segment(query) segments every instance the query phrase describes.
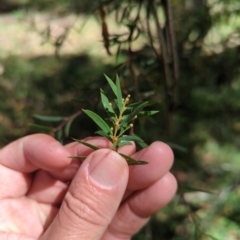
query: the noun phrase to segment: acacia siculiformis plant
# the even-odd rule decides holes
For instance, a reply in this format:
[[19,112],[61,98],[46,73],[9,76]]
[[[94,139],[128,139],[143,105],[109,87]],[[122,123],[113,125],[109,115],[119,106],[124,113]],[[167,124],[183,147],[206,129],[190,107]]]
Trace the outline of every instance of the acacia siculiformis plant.
[[[147,111],[143,111],[144,108],[148,106],[156,103],[156,101],[143,101],[134,103],[130,103],[130,95],[123,99],[120,83],[118,76],[117,75],[115,83],[107,76],[105,76],[108,83],[116,98],[112,101],[110,101],[104,91],[101,88],[100,91],[101,101],[107,116],[107,119],[105,120],[100,116],[92,111],[84,109],[83,108],[83,112],[89,116],[98,126],[100,129],[95,133],[101,136],[106,137],[112,144],[111,149],[117,152],[119,148],[125,145],[131,145],[133,140],[143,148],[147,146],[147,145],[139,136],[135,135],[127,135],[128,130],[133,127],[133,120],[139,117],[148,116],[152,115],[159,112],[155,110]],[[147,164],[146,161],[134,159],[134,158],[121,153],[118,153],[126,160],[129,165],[134,165]],[[74,139],[74,140],[91,148],[95,150],[99,150],[99,147],[88,143],[81,140]],[[71,158],[76,158],[84,160],[87,156],[71,156]]]

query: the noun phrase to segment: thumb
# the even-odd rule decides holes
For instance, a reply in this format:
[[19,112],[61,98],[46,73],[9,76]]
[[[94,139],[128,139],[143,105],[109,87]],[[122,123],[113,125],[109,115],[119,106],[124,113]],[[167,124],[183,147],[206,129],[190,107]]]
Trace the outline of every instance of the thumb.
[[126,162],[120,155],[113,151],[108,149],[100,149],[89,155],[82,165],[74,178],[64,199],[58,214],[43,236],[39,239],[43,240],[45,239],[58,240],[83,239],[90,240],[101,239],[102,236],[116,213],[125,191],[128,179],[128,167]]

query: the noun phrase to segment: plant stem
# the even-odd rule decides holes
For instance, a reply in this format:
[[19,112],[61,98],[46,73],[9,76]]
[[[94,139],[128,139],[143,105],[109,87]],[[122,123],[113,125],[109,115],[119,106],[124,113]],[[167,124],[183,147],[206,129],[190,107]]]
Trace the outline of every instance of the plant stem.
[[117,120],[113,123],[113,136],[112,140],[113,146],[113,150],[116,151],[118,150],[118,145],[117,147],[118,138],[126,131],[121,131],[120,134],[118,134],[119,130],[119,126],[122,120],[123,114],[124,113],[126,109],[126,105],[128,104],[130,97],[130,95],[129,95],[125,98],[127,99],[123,99],[123,105],[118,117],[117,116]]

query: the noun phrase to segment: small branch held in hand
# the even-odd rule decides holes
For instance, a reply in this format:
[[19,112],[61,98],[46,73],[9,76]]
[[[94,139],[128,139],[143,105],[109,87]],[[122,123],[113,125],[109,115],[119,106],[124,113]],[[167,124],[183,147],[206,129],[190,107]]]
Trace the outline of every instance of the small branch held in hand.
[[[107,121],[97,114],[89,110],[83,109],[83,112],[86,114],[99,126],[100,130],[95,133],[107,138],[112,144],[111,149],[117,152],[120,147],[127,145],[131,145],[133,141],[137,143],[142,147],[147,147],[146,143],[139,137],[136,135],[126,135],[127,131],[133,127],[132,123],[136,118],[144,116],[151,116],[159,111],[143,111],[144,108],[148,106],[156,103],[156,101],[150,101],[142,102],[130,103],[130,94],[125,98],[122,97],[122,93],[120,81],[117,75],[115,84],[109,77],[105,76],[112,91],[117,98],[110,102],[104,91],[100,89],[101,100],[104,108],[108,117]],[[137,160],[129,156],[119,153],[128,163],[130,165],[138,165],[147,164],[147,162],[142,160]],[[86,142],[80,140],[74,139],[76,141],[95,150],[99,149],[98,147],[90,144]],[[84,159],[80,155],[79,159]]]

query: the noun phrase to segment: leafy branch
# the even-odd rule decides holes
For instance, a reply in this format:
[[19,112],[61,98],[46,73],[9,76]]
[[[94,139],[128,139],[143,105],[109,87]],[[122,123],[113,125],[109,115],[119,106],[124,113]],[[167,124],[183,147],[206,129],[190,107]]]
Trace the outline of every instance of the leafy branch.
[[82,110],[79,110],[73,114],[69,116],[64,117],[62,116],[47,116],[36,114],[35,113],[34,118],[40,120],[40,121],[57,123],[59,124],[55,127],[51,127],[43,125],[35,124],[28,124],[32,127],[39,130],[48,132],[49,135],[54,136],[56,135],[58,140],[61,141],[61,139],[64,131],[64,135],[67,137],[69,134],[72,123],[76,117],[77,117],[82,114]]
[[[125,98],[123,98],[120,83],[118,76],[117,75],[115,83],[107,76],[105,75],[107,81],[110,87],[116,98],[111,102],[104,91],[100,89],[101,102],[107,115],[107,119],[106,121],[100,116],[94,112],[83,108],[83,112],[87,115],[97,124],[100,129],[95,133],[101,136],[106,137],[112,144],[111,149],[117,152],[120,147],[127,145],[132,145],[131,141],[134,141],[142,147],[146,147],[147,145],[139,136],[135,135],[126,135],[127,131],[133,127],[133,120],[137,118],[146,116],[150,116],[159,112],[155,110],[147,111],[143,111],[144,108],[157,103],[157,101],[143,101],[130,104],[130,100],[131,96],[129,95]],[[125,158],[129,165],[147,164],[147,161],[137,160],[129,156],[119,153],[123,157]],[[95,150],[99,149],[98,147],[85,142],[80,140],[74,139],[76,141]],[[85,159],[85,156],[71,156],[72,158]]]

